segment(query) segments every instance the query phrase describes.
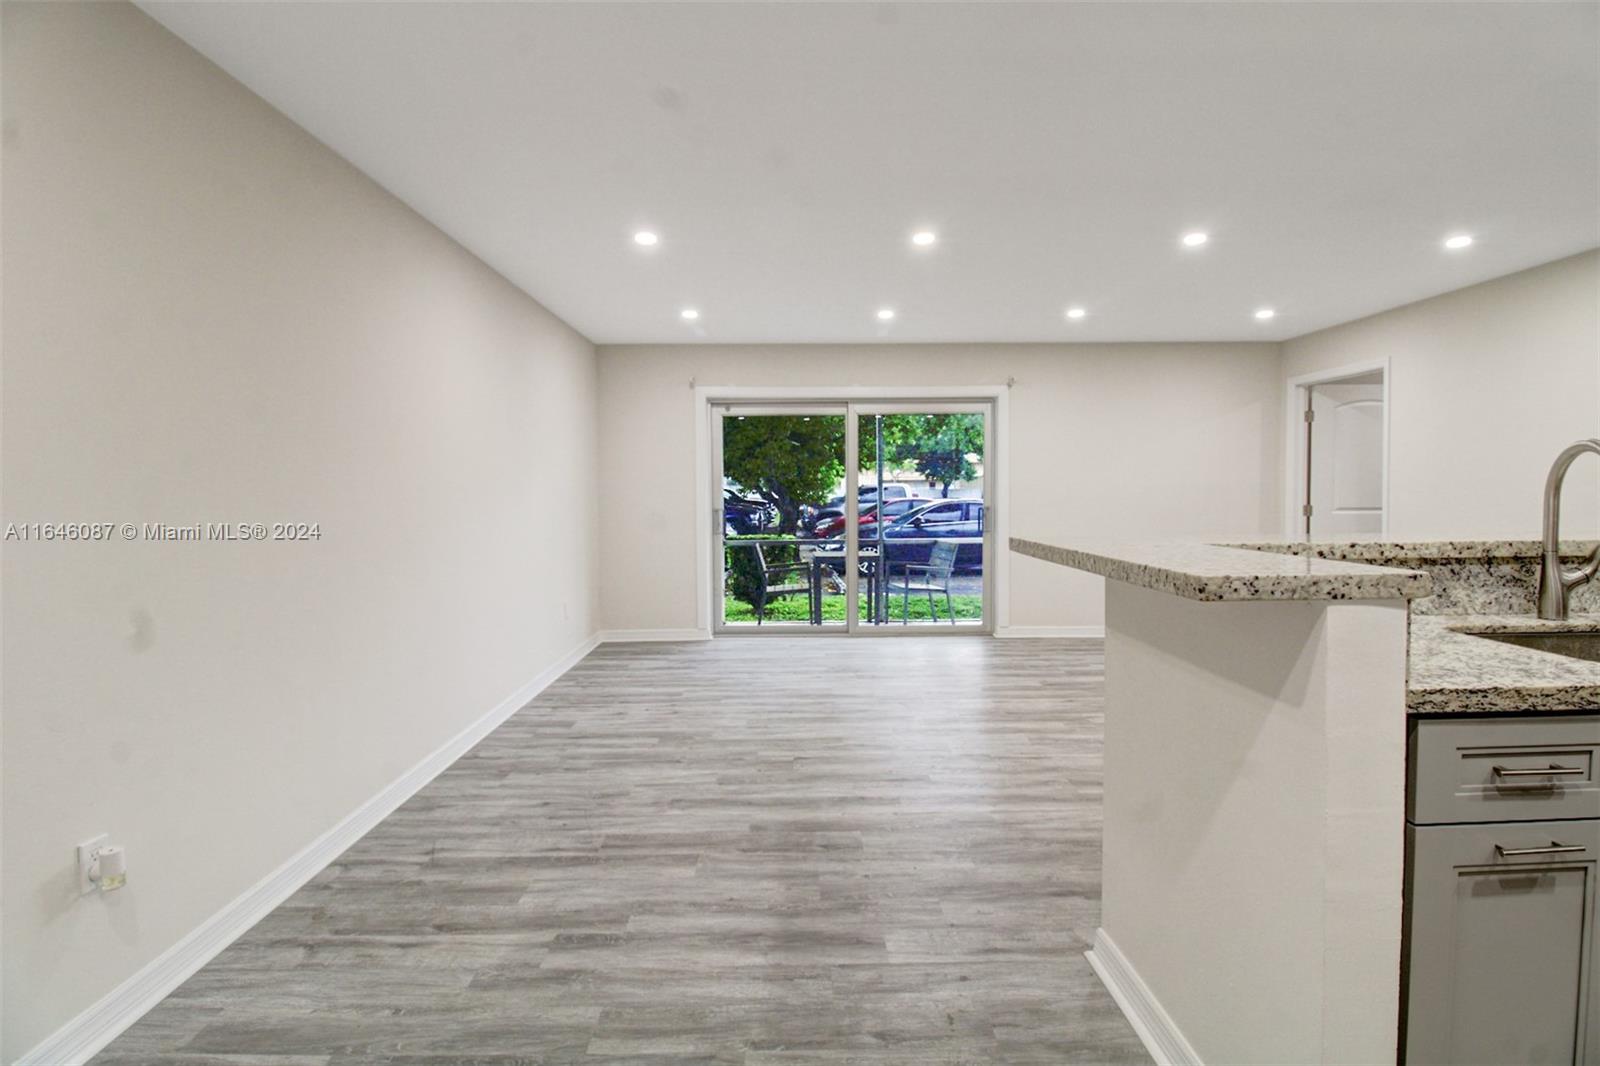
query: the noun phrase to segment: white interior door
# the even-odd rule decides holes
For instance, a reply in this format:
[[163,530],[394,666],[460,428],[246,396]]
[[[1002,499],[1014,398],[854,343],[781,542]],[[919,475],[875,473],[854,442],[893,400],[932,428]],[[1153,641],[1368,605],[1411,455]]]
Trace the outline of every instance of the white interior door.
[[1316,540],[1381,534],[1384,527],[1384,385],[1330,383],[1310,386],[1310,429],[1309,500],[1311,508],[1309,529]]

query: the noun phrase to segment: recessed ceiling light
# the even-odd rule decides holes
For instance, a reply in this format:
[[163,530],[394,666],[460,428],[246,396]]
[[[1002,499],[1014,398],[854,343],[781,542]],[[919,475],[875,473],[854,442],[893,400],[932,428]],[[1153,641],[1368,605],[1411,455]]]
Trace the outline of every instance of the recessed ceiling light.
[[1465,248],[1473,244],[1475,239],[1472,236],[1464,234],[1459,234],[1447,238],[1443,243],[1445,248],[1453,250],[1457,250]]
[[1206,244],[1210,238],[1206,232],[1195,231],[1182,236],[1181,243],[1188,247],[1197,247]]
[[700,313],[697,309],[691,307],[683,309],[680,313],[680,317],[686,321],[694,321],[699,319]]
[[880,321],[886,322],[891,321],[896,317],[896,313],[893,308],[881,308],[876,311],[876,318]]
[[1254,312],[1254,318],[1261,321],[1269,320],[1275,317],[1276,311],[1271,308],[1260,308]]
[[912,243],[920,247],[926,247],[931,246],[937,242],[937,234],[930,230],[922,230],[913,234],[911,238]]
[[1076,320],[1084,318],[1087,312],[1083,307],[1070,307],[1065,313],[1067,318]]
[[657,234],[651,231],[645,230],[637,231],[633,236],[633,241],[638,245],[645,247],[651,247],[657,245],[659,238]]

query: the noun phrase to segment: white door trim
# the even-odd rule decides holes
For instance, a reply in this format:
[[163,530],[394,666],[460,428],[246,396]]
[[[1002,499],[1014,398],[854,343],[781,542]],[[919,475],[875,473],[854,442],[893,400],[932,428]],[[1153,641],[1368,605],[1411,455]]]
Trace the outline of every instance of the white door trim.
[[718,403],[775,403],[860,401],[888,404],[915,403],[919,401],[968,401],[993,403],[993,427],[985,462],[986,490],[994,513],[992,547],[993,617],[985,627],[995,632],[1009,625],[1009,537],[1008,530],[1009,460],[1008,413],[1009,385],[931,386],[913,384],[872,386],[736,386],[691,384],[692,411],[696,432],[694,463],[696,629],[709,637],[713,629],[712,569],[715,540],[712,534],[712,481],[716,474],[711,467],[713,406]]
[[1390,526],[1390,472],[1391,378],[1389,359],[1385,358],[1324,369],[1286,378],[1284,437],[1284,534],[1291,541],[1305,540],[1302,514],[1305,449],[1303,413],[1309,388],[1375,372],[1382,373],[1383,405],[1382,434],[1382,515],[1380,535],[1387,536]]

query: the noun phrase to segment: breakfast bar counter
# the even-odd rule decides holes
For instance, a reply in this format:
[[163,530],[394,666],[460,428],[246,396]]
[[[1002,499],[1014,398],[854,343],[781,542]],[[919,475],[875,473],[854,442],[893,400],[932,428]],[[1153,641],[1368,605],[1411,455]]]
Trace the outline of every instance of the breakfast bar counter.
[[1137,586],[1205,602],[1301,600],[1409,599],[1429,595],[1432,579],[1424,572],[1236,546],[1188,542],[1160,543],[1087,542],[1070,546],[1060,546],[1012,537],[1013,552]]
[[1089,959],[1158,1058],[1176,1062],[1393,1062],[1398,1034],[1407,694],[1407,603],[1432,588],[1428,572],[1212,544],[1052,544],[1016,538],[1013,551],[1101,575],[1106,581],[1103,915]]

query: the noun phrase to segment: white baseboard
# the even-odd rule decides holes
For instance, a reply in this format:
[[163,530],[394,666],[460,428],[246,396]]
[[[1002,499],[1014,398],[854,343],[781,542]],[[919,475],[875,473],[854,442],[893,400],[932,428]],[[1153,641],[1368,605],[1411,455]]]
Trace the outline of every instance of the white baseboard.
[[639,629],[607,630],[601,631],[598,638],[601,643],[652,642],[685,641],[698,641],[710,639],[710,632],[695,628],[683,628],[681,629]]
[[17,1066],[76,1066],[92,1057],[188,978],[357,841],[394,810],[597,647],[600,638],[591,636],[398,778],[262,880],[232,901],[117,987],[15,1061]]
[[1084,954],[1108,990],[1158,1066],[1202,1066],[1201,1059],[1160,1003],[1104,929],[1096,929],[1093,949]]
[[995,634],[996,638],[1025,639],[1052,638],[1104,638],[1106,628],[1102,625],[1089,625],[1085,626],[1008,626],[996,630]]

